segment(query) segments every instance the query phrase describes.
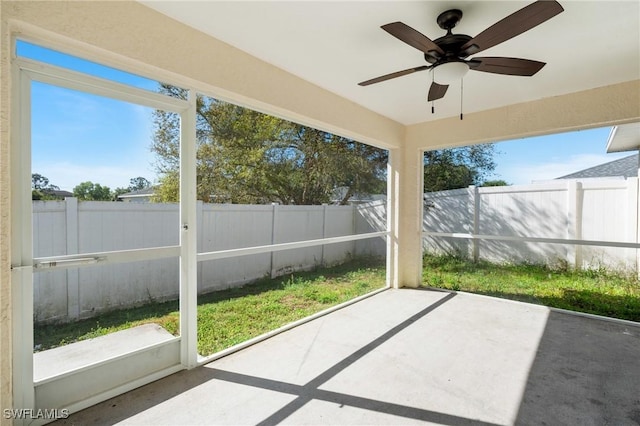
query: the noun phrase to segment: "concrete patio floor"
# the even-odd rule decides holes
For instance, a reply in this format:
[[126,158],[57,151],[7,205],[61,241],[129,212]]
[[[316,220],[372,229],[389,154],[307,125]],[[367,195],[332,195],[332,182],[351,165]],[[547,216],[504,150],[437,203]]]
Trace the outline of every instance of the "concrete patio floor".
[[468,294],[404,289],[386,291],[191,371],[183,371],[77,413],[56,423],[62,425],[131,424],[165,425],[218,424],[383,424],[508,425],[512,424],[535,425],[640,425],[640,324],[567,314],[540,306]]

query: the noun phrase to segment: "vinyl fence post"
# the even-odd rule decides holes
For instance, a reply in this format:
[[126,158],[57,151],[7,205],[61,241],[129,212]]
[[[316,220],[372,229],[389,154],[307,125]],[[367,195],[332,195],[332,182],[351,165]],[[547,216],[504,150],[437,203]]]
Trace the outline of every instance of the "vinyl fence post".
[[[475,236],[479,233],[479,219],[480,211],[479,188],[473,185],[468,187],[467,191],[470,221],[467,232]],[[470,253],[474,262],[477,262],[479,258],[479,240],[475,239],[470,239]]]
[[[480,212],[480,196],[478,187],[474,186],[473,193],[473,204],[474,208],[473,213],[473,234],[474,236],[479,234]],[[479,260],[480,244],[480,240],[473,238],[473,261],[476,262]]]
[[[322,235],[322,239],[326,238],[327,218],[327,204],[323,203],[323,214]],[[325,245],[321,245],[321,254],[320,265],[324,267],[325,261],[324,263],[325,251]]]
[[[581,182],[576,182],[575,207],[576,216],[575,221],[575,238],[581,240],[583,237],[583,206],[584,194],[583,187]],[[576,247],[575,254],[575,261],[576,269],[583,269],[583,252],[584,246],[581,245]]]
[[[66,241],[66,255],[78,254],[79,250],[79,233],[78,228],[79,224],[78,217],[78,199],[74,197],[65,197],[65,204]],[[78,268],[70,268],[66,270],[67,280],[67,314],[68,318],[74,320],[79,318],[80,314],[80,299],[79,272]]]
[[[277,213],[278,203],[272,203],[272,214],[271,243],[272,245],[276,243],[276,233],[277,217]],[[275,254],[272,250],[270,253],[270,273],[271,279],[276,278],[274,267],[274,256]]]
[[[575,180],[567,180],[567,234],[566,238],[571,239],[582,239],[582,202],[583,198],[582,193],[582,184]],[[576,269],[582,269],[582,246],[567,246],[567,262]]]
[[[639,215],[639,186],[638,177],[630,177],[626,179],[627,187],[628,213],[627,230],[626,234],[629,235],[628,240],[636,243],[640,242]],[[635,269],[637,277],[640,278],[640,250],[635,248],[635,254],[632,261],[635,265]]]

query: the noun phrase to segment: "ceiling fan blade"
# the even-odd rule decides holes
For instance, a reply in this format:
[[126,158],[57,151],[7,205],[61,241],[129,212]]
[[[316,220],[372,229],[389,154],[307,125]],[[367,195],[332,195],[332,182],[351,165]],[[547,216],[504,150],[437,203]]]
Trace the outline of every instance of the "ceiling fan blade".
[[416,72],[425,70],[431,67],[424,65],[422,66],[416,67],[396,72],[385,75],[378,77],[365,81],[358,83],[358,85],[362,86],[366,86],[406,75]]
[[446,54],[443,50],[430,39],[416,30],[401,22],[394,22],[392,23],[381,26],[381,28],[400,40],[425,53],[437,52],[436,57]]
[[501,20],[488,28],[466,43],[462,46],[460,56],[465,57],[487,49],[501,43],[527,31],[555,16],[564,10],[558,2],[553,0],[538,0]]
[[437,83],[433,82],[432,83],[428,92],[428,96],[427,100],[430,101],[434,101],[440,99],[445,95],[448,88],[448,85],[441,85]]
[[467,62],[471,70],[490,73],[520,76],[531,76],[535,74],[547,64],[543,62],[525,59],[504,57],[476,57]]

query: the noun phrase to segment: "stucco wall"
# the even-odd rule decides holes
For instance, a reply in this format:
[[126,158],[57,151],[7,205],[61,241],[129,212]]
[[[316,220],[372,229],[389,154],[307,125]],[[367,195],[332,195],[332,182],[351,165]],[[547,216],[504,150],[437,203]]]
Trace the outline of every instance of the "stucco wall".
[[[8,42],[8,29],[4,22],[4,2],[0,2],[0,52],[0,410],[12,406],[11,391],[11,337],[10,304],[11,296],[9,284],[10,280],[10,208],[9,155],[8,111],[7,107],[9,98],[9,81],[7,73],[9,67]],[[0,424],[10,424],[2,415],[0,419]]]
[[462,121],[456,117],[408,126],[405,142],[408,147],[430,150],[444,147],[469,145],[474,143],[493,142],[556,133],[628,123],[640,120],[640,79],[627,82],[539,100],[466,115]]

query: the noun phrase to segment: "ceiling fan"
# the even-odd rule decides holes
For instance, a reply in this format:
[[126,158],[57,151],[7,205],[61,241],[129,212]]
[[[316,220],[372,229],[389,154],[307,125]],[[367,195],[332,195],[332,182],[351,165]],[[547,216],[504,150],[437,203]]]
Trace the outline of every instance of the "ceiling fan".
[[424,59],[431,65],[423,65],[388,74],[358,83],[362,87],[421,71],[431,70],[433,74],[427,100],[434,101],[444,97],[450,83],[460,80],[470,70],[518,76],[531,76],[537,73],[546,63],[527,59],[503,57],[468,57],[515,37],[550,19],[564,10],[556,0],[538,0],[497,22],[474,37],[462,34],[453,34],[452,30],[462,18],[462,11],[455,9],[445,11],[436,18],[439,27],[447,31],[445,35],[433,41],[418,31],[401,22],[395,22],[384,25],[381,28],[400,40],[424,53]]

